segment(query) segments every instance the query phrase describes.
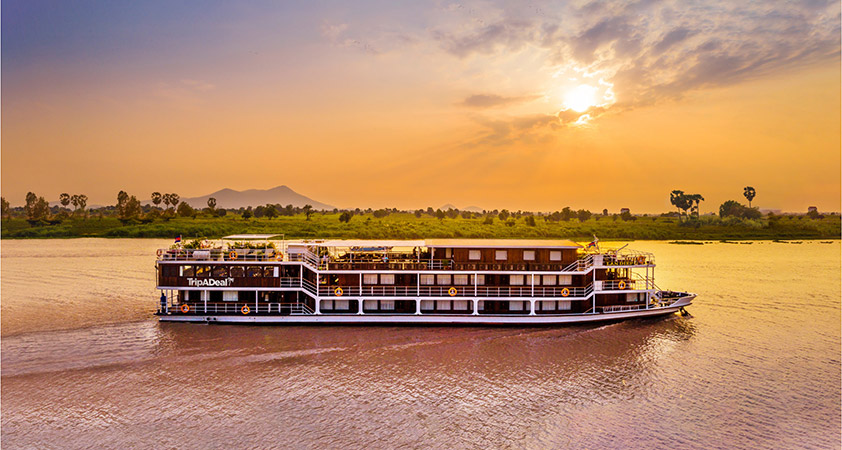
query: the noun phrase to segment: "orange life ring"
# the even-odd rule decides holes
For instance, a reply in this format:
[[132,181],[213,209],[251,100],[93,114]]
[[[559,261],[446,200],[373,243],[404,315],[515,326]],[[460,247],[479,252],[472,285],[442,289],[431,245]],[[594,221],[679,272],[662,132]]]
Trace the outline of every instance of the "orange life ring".
[[456,296],[458,292],[456,288],[455,287],[451,287],[448,291],[448,294],[451,296]]
[[248,305],[244,305],[241,309],[242,314],[246,315],[250,313],[250,307],[249,309]]
[[230,252],[229,253],[229,258],[233,260],[236,260],[238,256],[236,251],[232,251]]
[[570,292],[571,291],[567,288],[563,288],[561,292],[561,294],[564,298],[565,297],[569,296]]
[[335,287],[334,293],[337,297],[341,297],[343,295],[343,291],[341,287],[337,287],[336,289]]
[[159,256],[161,256],[163,252],[162,249],[157,249],[157,256],[161,257]]
[[619,289],[622,290],[626,288],[626,282],[624,281],[620,281],[618,285]]
[[190,309],[189,305],[185,304],[182,304],[180,308],[181,312],[183,313],[187,313],[191,310]]
[[282,252],[278,252],[276,256],[276,258],[278,261],[282,261],[284,257],[283,253]]

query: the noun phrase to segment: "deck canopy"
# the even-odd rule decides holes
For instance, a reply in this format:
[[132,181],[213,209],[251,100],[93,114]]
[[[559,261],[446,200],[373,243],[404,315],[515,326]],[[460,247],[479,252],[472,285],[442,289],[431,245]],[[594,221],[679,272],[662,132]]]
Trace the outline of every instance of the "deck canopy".
[[240,240],[238,241],[247,240],[270,240],[271,238],[284,236],[281,234],[241,234],[237,235],[231,235],[220,238],[223,240]]
[[386,248],[404,248],[425,247],[425,241],[421,240],[324,240],[326,241],[306,244],[323,247],[334,248],[339,248],[358,249],[361,251],[373,251]]
[[568,240],[532,239],[426,239],[423,244],[429,248],[523,248],[534,249],[541,248],[568,249],[581,248],[582,246],[572,241]]

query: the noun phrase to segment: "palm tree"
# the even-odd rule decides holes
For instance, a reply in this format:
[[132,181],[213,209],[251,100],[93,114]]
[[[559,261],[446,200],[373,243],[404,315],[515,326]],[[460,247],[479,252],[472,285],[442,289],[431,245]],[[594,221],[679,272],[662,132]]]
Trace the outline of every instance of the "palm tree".
[[180,201],[180,199],[179,195],[174,193],[170,193],[170,202],[173,206],[174,211],[175,210]]
[[66,193],[61,193],[63,194],[60,194],[60,203],[65,209],[70,204],[71,200],[71,199],[70,195]]
[[161,193],[156,191],[151,194],[151,200],[156,207],[162,202],[162,195]]
[[215,210],[217,202],[215,198],[211,197],[207,200],[207,204],[209,208],[211,211]]
[[750,186],[746,186],[744,189],[744,194],[743,194],[747,199],[749,203],[749,207],[751,208],[751,203],[754,198],[755,198],[756,194],[756,192],[754,188]]
[[670,203],[676,207],[679,211],[679,221],[681,221],[681,211],[682,207],[681,206],[685,201],[685,195],[683,191],[679,190],[673,190],[670,194]]
[[700,216],[699,207],[700,201],[704,201],[703,195],[698,194],[690,194],[686,196],[689,204],[692,205],[691,214],[695,214],[696,218]]
[[162,195],[162,200],[166,207],[165,209],[168,210],[171,202],[171,194],[167,193],[166,193]]

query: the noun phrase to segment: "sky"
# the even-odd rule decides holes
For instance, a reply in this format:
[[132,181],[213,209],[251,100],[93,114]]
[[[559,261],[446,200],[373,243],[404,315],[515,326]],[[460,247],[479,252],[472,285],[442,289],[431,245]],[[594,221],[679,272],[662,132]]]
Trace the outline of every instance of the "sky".
[[724,200],[740,200],[747,184],[757,189],[754,206],[787,211],[840,210],[841,126],[840,5],[838,1],[573,1],[569,2],[509,1],[359,2],[81,1],[2,1],[2,134],[0,188],[12,205],[21,205],[28,190],[54,201],[62,192],[87,194],[90,204],[113,204],[120,189],[145,200],[153,190],[194,197],[222,189],[266,189],[283,184],[316,200],[341,207],[394,207],[406,209],[448,204],[494,209],[553,211],[565,207],[617,211],[624,206],[641,213],[670,211],[669,192],[675,189],[703,195],[702,213],[716,211]]

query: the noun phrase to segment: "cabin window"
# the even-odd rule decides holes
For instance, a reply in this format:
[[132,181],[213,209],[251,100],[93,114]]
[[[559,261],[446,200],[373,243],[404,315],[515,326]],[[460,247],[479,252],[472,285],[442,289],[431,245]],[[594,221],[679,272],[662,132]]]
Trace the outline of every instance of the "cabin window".
[[506,260],[508,259],[506,250],[496,250],[495,253],[495,260]]
[[378,278],[377,274],[364,274],[363,277],[363,283],[365,284],[374,285],[372,284],[377,284]]
[[349,304],[349,300],[334,300],[334,309],[337,310],[347,310],[350,308]]
[[332,300],[323,300],[321,304],[321,309],[328,310],[333,310],[334,308],[334,301]]
[[451,283],[451,275],[449,274],[440,274],[436,276],[437,278],[437,284],[440,285],[450,285]]
[[509,310],[512,311],[523,311],[523,303],[525,302],[519,301],[510,301],[509,304]]
[[228,277],[228,267],[224,266],[214,266],[212,269],[212,277],[218,278],[219,277]]
[[238,301],[238,292],[236,291],[223,291],[222,298],[223,301]]
[[534,261],[536,252],[533,250],[524,250],[523,253],[523,260],[526,261]]
[[559,275],[559,285],[563,285],[567,286],[572,285],[572,275]]
[[364,300],[364,309],[369,310],[376,310],[378,301],[376,300]]
[[381,300],[380,303],[380,309],[383,310],[394,310],[395,308],[395,304],[394,300]]
[[469,260],[481,260],[481,251],[479,250],[469,250]]
[[524,276],[522,275],[510,275],[510,285],[515,286],[522,286],[524,283]]
[[267,266],[263,268],[263,276],[266,277],[271,277],[276,276],[274,268],[270,266]]
[[161,275],[165,277],[172,277],[179,276],[180,274],[179,268],[177,266],[166,264],[168,265],[161,265]]
[[445,251],[445,258],[448,259],[452,258],[452,249],[450,248],[446,248]]
[[456,285],[465,286],[463,285],[468,285],[468,275],[463,275],[459,274],[461,275],[454,275],[453,278],[453,284]]
[[421,275],[420,276],[420,284],[423,285],[433,285],[435,284],[435,280],[434,275],[430,274],[423,274]]
[[243,266],[232,266],[230,270],[230,276],[233,277],[243,277],[244,275],[244,270]]
[[195,267],[195,272],[197,277],[208,277],[211,275],[211,271],[212,267],[207,265],[198,265],[196,266]]
[[380,275],[380,283],[384,285],[394,285],[395,283],[395,275],[393,274],[384,274]]
[[262,268],[258,266],[248,266],[247,271],[247,277],[261,277],[262,275]]
[[638,299],[638,294],[636,293],[627,293],[626,296],[626,302],[636,302]]
[[547,286],[554,286],[557,284],[555,275],[543,275],[542,281],[542,285]]
[[188,277],[193,276],[193,270],[192,266],[180,266],[179,269],[179,276]]
[[447,311],[451,310],[451,301],[449,300],[436,300],[436,310],[445,311]]
[[571,310],[571,301],[558,301],[558,310]]
[[457,300],[453,301],[453,309],[455,310],[459,310],[463,311],[469,309],[468,304],[469,302],[466,300]]
[[479,310],[483,310],[485,307],[484,302],[483,300],[479,300],[477,303],[478,312]]
[[556,308],[556,301],[541,301],[539,302],[538,303],[539,309],[545,311],[554,311]]
[[434,301],[432,300],[422,300],[421,303],[421,309],[424,310],[433,310],[434,308]]
[[561,261],[562,259],[562,252],[560,251],[550,251],[550,261]]
[[475,278],[475,283],[478,285],[484,285],[485,283],[485,276],[484,274],[481,274],[477,275],[472,275],[472,282]]

